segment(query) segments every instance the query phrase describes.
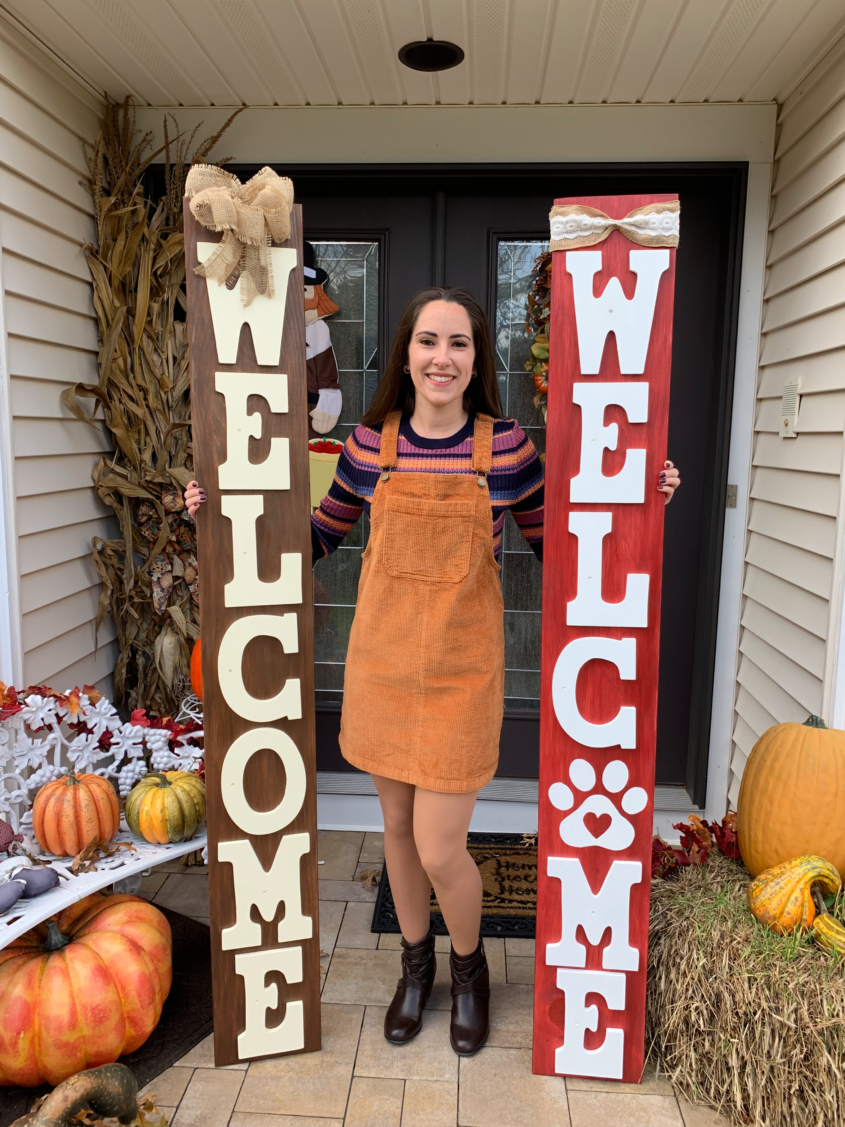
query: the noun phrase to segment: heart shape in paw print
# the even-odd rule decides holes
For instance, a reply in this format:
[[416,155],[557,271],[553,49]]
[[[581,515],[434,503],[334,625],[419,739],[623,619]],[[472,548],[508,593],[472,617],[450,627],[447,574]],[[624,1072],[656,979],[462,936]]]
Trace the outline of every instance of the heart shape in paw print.
[[583,823],[588,832],[597,840],[609,829],[612,822],[612,815],[608,813],[597,814],[590,812],[585,812],[583,816]]

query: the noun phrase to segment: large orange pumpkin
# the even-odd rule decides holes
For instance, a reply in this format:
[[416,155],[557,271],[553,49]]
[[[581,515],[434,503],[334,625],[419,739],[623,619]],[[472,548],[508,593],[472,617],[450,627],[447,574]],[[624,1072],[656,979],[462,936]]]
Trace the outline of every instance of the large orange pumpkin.
[[104,896],[94,893],[0,949],[0,1085],[36,1086],[46,1082],[54,1085],[77,1072],[110,1062],[142,1045],[156,1027],[172,981],[170,925],[160,911],[142,899],[127,895]]
[[737,832],[742,859],[753,876],[793,858],[811,854],[821,856],[841,873],[845,873],[845,732],[827,729],[818,717],[810,717],[806,723],[782,723],[767,730],[752,749],[743,774],[737,806]]
[[118,800],[114,787],[108,779],[94,774],[77,774],[71,773],[43,786],[36,795],[32,813],[34,834],[41,847],[58,856],[74,856],[92,841],[100,839],[110,841],[119,830],[120,814]]
[[199,700],[202,701],[202,687],[201,641],[198,637],[192,651],[190,665],[190,678],[193,691]]

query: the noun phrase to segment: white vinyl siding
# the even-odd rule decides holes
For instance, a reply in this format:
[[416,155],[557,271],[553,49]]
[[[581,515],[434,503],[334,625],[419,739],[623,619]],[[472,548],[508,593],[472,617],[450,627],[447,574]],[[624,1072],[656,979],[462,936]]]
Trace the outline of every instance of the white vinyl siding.
[[[95,140],[100,124],[100,104],[96,98],[6,22],[0,19],[0,235],[6,339],[20,623],[24,684],[45,683],[58,690],[108,679],[116,657],[115,630],[110,620],[105,621],[95,648],[94,626],[100,587],[91,558],[91,536],[114,537],[117,525],[94,493],[90,472],[100,455],[111,450],[107,434],[71,417],[60,404],[61,391],[73,382],[97,383],[98,338],[90,275],[82,245],[95,239],[92,202],[81,181],[88,175],[81,142]],[[0,678],[12,680],[5,669]]]
[[[729,791],[730,804],[735,807],[745,762],[757,738],[772,724],[790,720],[803,721],[810,712],[829,718],[832,645],[839,610],[836,593],[840,585],[843,440],[845,429],[845,52],[839,47],[830,52],[781,107],[773,184],[769,248],[762,330],[738,670]],[[796,439],[780,439],[781,400],[786,382],[800,376],[802,382]]]

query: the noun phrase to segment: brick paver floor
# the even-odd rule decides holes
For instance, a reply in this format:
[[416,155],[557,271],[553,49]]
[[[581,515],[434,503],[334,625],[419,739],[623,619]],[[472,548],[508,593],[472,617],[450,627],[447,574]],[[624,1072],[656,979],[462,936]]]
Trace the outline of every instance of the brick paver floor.
[[[406,1046],[391,1046],[381,1035],[383,1016],[400,974],[398,936],[374,934],[369,930],[375,893],[361,884],[359,873],[382,866],[382,834],[320,831],[320,919],[323,1051],[214,1069],[210,1037],[147,1086],[173,1127],[727,1127],[726,1121],[702,1106],[688,1104],[665,1079],[648,1072],[640,1085],[534,1076],[531,1072],[534,940],[486,940],[492,985],[490,1040],[476,1057],[459,1059],[448,1045],[449,982],[447,957],[440,957],[437,978],[421,1034]],[[208,923],[207,869],[173,863],[158,868],[142,883],[142,896]],[[438,939],[437,948],[446,956],[449,939]]]

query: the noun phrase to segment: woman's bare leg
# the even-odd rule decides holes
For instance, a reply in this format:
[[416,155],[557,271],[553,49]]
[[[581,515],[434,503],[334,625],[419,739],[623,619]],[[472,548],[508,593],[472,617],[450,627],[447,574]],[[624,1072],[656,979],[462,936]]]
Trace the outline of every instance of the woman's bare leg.
[[432,883],[450,935],[453,950],[459,955],[470,955],[478,948],[481,917],[482,883],[477,867],[467,850],[467,835],[477,793],[461,794],[444,794],[416,788],[413,807],[413,833],[420,862]]
[[428,934],[430,926],[430,904],[431,882],[421,863],[414,838],[414,806],[416,789],[413,785],[375,775],[371,775],[378,792],[383,815],[385,830],[384,837],[385,859],[390,876],[391,889],[403,937],[411,944],[417,943]]

